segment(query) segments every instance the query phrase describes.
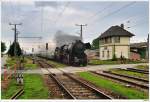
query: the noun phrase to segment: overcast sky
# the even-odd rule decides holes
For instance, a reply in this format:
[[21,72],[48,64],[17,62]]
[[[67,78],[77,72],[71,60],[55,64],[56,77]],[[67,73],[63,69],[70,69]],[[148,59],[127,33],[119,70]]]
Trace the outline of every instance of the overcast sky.
[[[87,26],[83,28],[83,36],[84,42],[92,42],[92,40],[96,38],[110,27],[115,25],[119,25],[124,22],[125,28],[125,29],[136,35],[132,37],[131,42],[137,42],[146,41],[148,32],[148,19],[148,10],[149,10],[148,6],[148,2],[128,2],[130,1],[122,2],[104,2],[100,1],[90,2],[67,2],[69,1],[63,2],[50,1],[44,2],[38,2],[34,0],[2,0],[1,8],[2,10],[1,14],[2,20],[1,18],[2,34],[1,32],[2,41],[6,42],[8,46],[11,40],[12,43],[14,38],[14,33],[12,29],[14,27],[9,25],[9,22],[14,23],[22,23],[22,25],[17,27],[20,33],[19,36],[42,36],[43,38],[40,42],[54,42],[53,39],[56,32],[56,31],[61,30],[69,34],[79,36],[80,28],[79,26],[75,26],[75,24],[87,24]],[[37,43],[38,41],[39,43],[39,39],[19,39],[19,43],[20,42],[22,47],[24,47],[28,48],[32,46]]]

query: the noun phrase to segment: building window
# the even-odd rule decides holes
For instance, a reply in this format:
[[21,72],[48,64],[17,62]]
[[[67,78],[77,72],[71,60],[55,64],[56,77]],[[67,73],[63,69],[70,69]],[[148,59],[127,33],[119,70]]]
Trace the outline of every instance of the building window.
[[115,37],[114,39],[115,43],[120,43],[120,37]]
[[107,58],[109,58],[110,54],[109,49],[107,52]]
[[108,43],[112,43],[112,41],[111,37],[107,37],[109,38],[104,38],[103,41],[103,43],[107,44]]
[[111,37],[109,38],[108,39],[108,43],[112,43],[112,41]]
[[100,43],[103,44],[104,44],[104,39],[101,39]]
[[105,45],[104,50],[107,50],[107,46],[106,47]]
[[102,57],[104,57],[104,51],[102,51]]
[[105,42],[107,45],[108,41],[108,38],[105,38]]
[[96,52],[96,56],[99,56],[99,52]]

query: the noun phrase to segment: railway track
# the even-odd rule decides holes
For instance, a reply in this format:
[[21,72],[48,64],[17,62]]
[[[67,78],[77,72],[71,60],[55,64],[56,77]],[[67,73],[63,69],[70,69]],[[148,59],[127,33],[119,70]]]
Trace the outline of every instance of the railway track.
[[51,66],[47,63],[45,62],[47,61],[40,60],[36,60],[37,63],[43,68],[47,69],[47,70],[49,73],[48,78],[49,76],[48,81],[48,82],[51,92],[52,90],[52,94],[51,94],[53,98],[68,99],[73,99],[71,95],[69,94],[71,93],[67,93],[69,92],[65,89],[64,88],[64,87],[54,76],[47,68],[51,68]]
[[130,79],[123,78],[119,76],[108,73],[100,72],[102,73],[91,71],[93,73],[97,75],[98,75],[108,78],[116,80],[122,82],[129,84],[133,86],[136,86],[144,89],[148,89],[149,87],[148,83],[146,83],[134,81],[128,80]]
[[22,95],[24,93],[24,89],[22,88],[20,89],[18,89],[20,90],[16,92],[10,99],[18,99],[18,97]]
[[53,68],[55,67],[49,64],[45,61],[40,59],[41,60],[36,60],[39,65],[43,68]]
[[140,69],[134,68],[128,68],[125,70],[136,72],[147,74],[149,74],[149,71]]
[[63,85],[67,88],[74,97],[76,99],[110,99],[112,98],[108,96],[102,92],[101,92],[95,88],[89,85],[88,84],[81,81],[76,78],[75,78],[69,74],[65,73],[61,76],[57,76],[58,80],[60,80]]
[[[86,83],[81,81],[81,80],[78,79],[67,73],[62,72],[64,73],[60,75],[55,75],[53,74],[47,69],[49,72],[49,77],[53,79],[53,81],[55,81],[59,87],[63,92],[64,95],[68,97],[66,98],[73,99],[112,99],[111,97],[102,92]],[[38,63],[42,66],[40,67],[47,68],[45,67],[49,68],[51,66],[48,66],[49,64],[45,62],[44,63],[39,60]]]
[[116,73],[109,71],[102,71],[105,73],[116,75],[118,76],[127,78],[132,79],[143,82],[148,83],[150,81],[148,80],[147,80],[140,78],[126,75]]

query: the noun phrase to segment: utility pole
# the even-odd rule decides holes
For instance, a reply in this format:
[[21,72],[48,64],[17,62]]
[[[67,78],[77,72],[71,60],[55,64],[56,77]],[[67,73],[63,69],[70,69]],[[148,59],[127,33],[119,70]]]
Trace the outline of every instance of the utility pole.
[[83,37],[82,28],[83,26],[87,26],[87,24],[76,24],[76,26],[80,26],[80,35],[81,41],[83,41]]
[[16,42],[18,42],[18,34],[21,32],[17,31],[16,31]]
[[13,25],[14,26],[13,31],[14,29],[14,56],[16,56],[16,48],[17,36],[18,32],[17,31],[17,25],[22,25],[22,23],[17,23],[19,24],[13,23],[9,23],[9,25]]

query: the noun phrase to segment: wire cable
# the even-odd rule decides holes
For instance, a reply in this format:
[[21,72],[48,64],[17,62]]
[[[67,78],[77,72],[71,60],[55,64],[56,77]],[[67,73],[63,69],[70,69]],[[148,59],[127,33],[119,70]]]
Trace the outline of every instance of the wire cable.
[[70,2],[67,2],[64,7],[62,11],[58,14],[58,16],[55,21],[54,23],[56,24],[61,17],[68,6],[69,6]]
[[135,1],[130,3],[126,5],[125,5],[122,7],[106,15],[101,18],[101,20],[111,16],[116,13],[117,13],[123,9],[128,7],[136,3]]

